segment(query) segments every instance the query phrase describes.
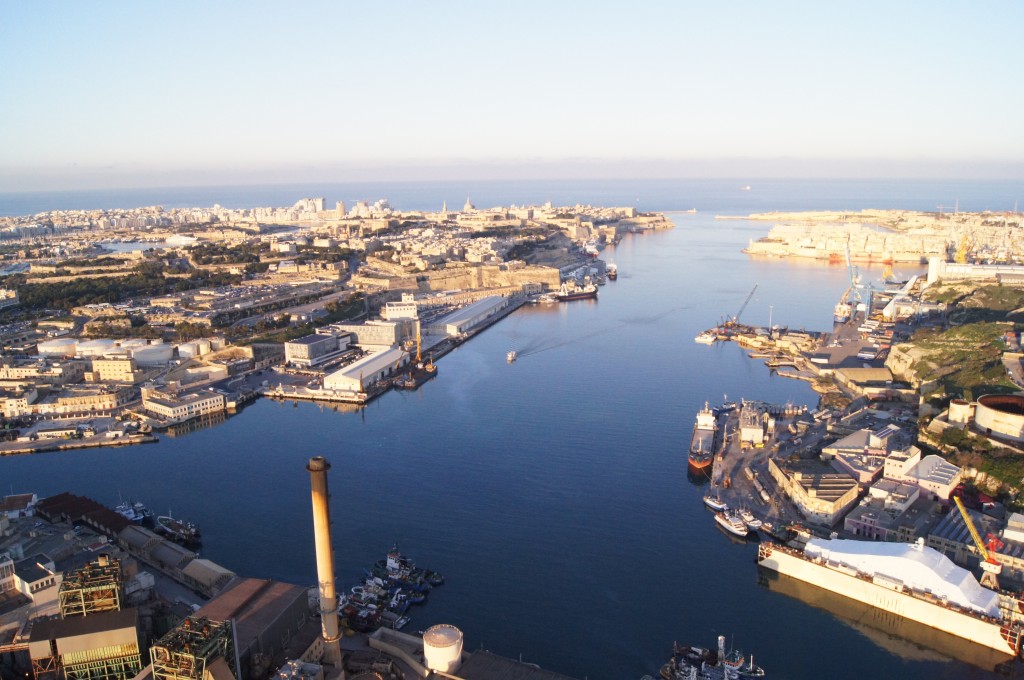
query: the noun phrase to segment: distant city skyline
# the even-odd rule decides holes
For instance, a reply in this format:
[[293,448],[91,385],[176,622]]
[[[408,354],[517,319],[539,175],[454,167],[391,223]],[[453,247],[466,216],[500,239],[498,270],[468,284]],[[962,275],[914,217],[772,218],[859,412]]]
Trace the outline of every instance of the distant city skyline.
[[5,4],[0,8],[0,98],[0,191],[365,180],[675,177],[909,177],[1024,179],[1024,127],[1018,123],[1024,96],[1017,85],[1024,57],[1016,45],[1024,4],[1007,0],[977,7],[950,3],[913,4],[870,2],[840,7],[807,2],[759,3],[518,3],[506,6],[397,2],[385,6],[307,2],[287,5],[189,2],[152,6],[118,2],[85,5]]

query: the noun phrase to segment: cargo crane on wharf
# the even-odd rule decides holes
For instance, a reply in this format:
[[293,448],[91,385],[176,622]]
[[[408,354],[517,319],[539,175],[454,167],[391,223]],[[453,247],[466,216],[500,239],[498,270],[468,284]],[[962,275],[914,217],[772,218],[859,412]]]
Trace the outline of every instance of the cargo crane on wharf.
[[839,302],[834,309],[834,322],[840,324],[846,323],[859,311],[864,307],[862,296],[860,291],[861,287],[859,269],[853,266],[851,258],[849,243],[847,242],[845,250],[845,260],[849,281],[849,286],[842,295]]
[[990,532],[987,536],[987,540],[983,541],[959,496],[954,495],[953,498],[968,529],[978,551],[982,559],[980,563],[982,574],[980,584],[999,592],[998,576],[1001,572],[1002,564],[995,559],[995,552],[1004,547],[1004,543],[995,535]]
[[736,314],[730,318],[726,318],[719,326],[720,331],[727,335],[730,335],[740,329],[739,319],[751,300],[759,285],[755,284]]

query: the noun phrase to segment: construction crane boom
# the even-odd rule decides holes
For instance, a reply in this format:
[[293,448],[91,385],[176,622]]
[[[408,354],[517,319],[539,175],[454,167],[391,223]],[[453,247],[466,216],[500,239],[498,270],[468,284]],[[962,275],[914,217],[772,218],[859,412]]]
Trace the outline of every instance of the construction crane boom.
[[1002,541],[993,534],[989,534],[987,544],[983,541],[961,500],[958,496],[952,496],[962,516],[982,559],[981,566],[983,572],[981,582],[982,586],[987,586],[999,590],[997,575],[1001,572],[1002,564],[997,561],[994,556],[996,550],[1004,546]]
[[753,288],[747,297],[737,313],[733,318],[733,324],[737,324],[740,317],[752,298],[759,284],[755,284]]

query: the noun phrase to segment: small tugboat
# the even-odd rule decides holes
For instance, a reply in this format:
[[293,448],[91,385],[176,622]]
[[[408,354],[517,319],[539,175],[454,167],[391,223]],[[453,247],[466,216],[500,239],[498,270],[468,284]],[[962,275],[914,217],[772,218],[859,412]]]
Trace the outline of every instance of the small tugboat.
[[163,534],[168,538],[176,542],[186,546],[194,546],[201,543],[201,533],[199,528],[195,523],[181,520],[172,517],[170,511],[167,516],[158,516],[156,519],[156,531]]
[[725,636],[718,636],[718,650],[714,651],[699,647],[687,647],[673,644],[673,657],[661,667],[660,674],[664,680],[730,680],[734,679],[749,680],[766,677],[764,669],[754,664],[753,657],[748,661],[742,653],[736,650],[729,653],[725,653]]
[[606,265],[606,275],[608,279],[613,281],[617,279],[618,274],[617,265],[611,262]]
[[715,521],[728,532],[738,537],[744,538],[749,534],[749,530],[742,520],[734,513],[727,510],[716,513]]

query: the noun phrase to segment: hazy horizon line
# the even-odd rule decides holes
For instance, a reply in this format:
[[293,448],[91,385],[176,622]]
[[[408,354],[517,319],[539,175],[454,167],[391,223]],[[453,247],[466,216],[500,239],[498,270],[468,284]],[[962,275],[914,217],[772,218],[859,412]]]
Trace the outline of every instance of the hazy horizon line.
[[526,159],[500,160],[451,159],[434,161],[419,160],[367,163],[284,163],[254,167],[234,165],[187,168],[142,164],[115,164],[100,166],[71,165],[60,168],[0,168],[0,193],[15,193],[201,187],[393,182],[556,181],[687,180],[775,180],[784,179],[875,180],[1024,181],[1024,161],[915,159],[818,159],[781,157],[777,158],[667,159],[601,159],[573,158],[556,160]]

